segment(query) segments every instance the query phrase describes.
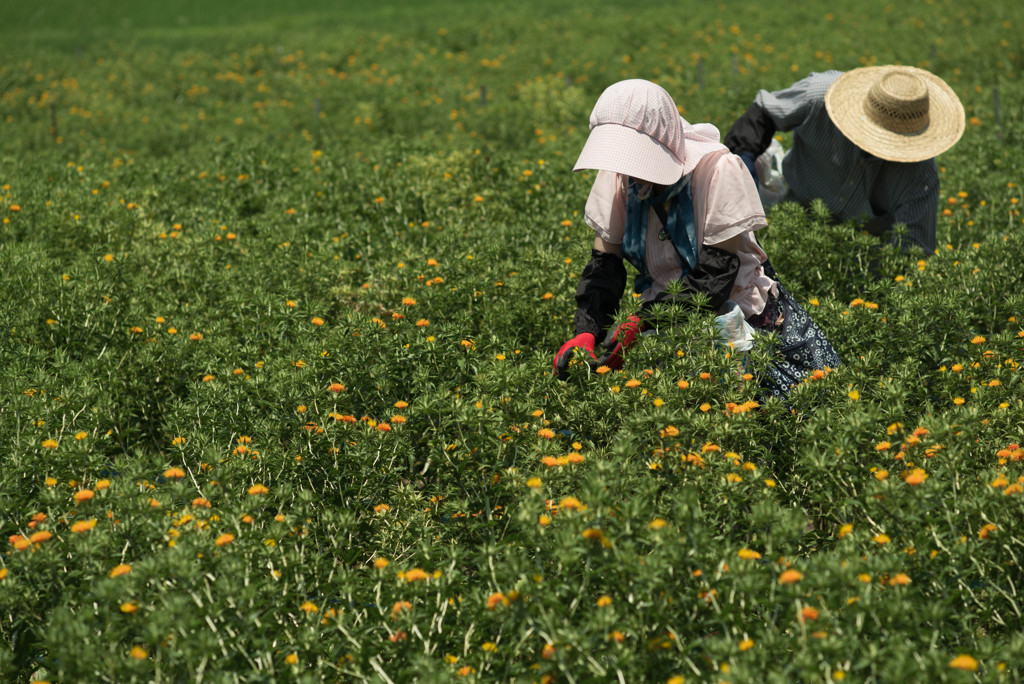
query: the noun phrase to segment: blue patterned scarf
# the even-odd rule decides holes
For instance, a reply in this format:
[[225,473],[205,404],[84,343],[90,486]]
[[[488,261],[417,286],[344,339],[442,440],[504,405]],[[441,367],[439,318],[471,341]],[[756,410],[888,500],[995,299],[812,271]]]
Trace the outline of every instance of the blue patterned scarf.
[[630,177],[627,187],[626,227],[622,247],[624,256],[638,271],[634,284],[634,291],[641,294],[652,285],[653,279],[647,270],[644,256],[649,210],[654,207],[661,218],[661,208],[667,203],[672,202],[663,218],[665,225],[658,238],[670,239],[679,257],[683,277],[695,268],[697,261],[694,212],[690,182],[690,175],[687,175],[655,196],[649,186]]

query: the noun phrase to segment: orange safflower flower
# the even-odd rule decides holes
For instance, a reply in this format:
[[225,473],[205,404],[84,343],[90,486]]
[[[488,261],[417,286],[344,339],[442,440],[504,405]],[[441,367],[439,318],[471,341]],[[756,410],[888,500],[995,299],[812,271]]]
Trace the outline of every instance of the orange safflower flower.
[[422,581],[428,579],[427,573],[423,570],[419,568],[414,568],[405,573],[405,581],[408,582]]
[[83,533],[92,529],[96,526],[98,520],[94,519],[86,521],[78,521],[71,525],[70,530],[73,533]]
[[801,572],[793,569],[789,569],[780,574],[778,578],[779,584],[788,585],[799,581],[803,579],[803,576]]
[[961,654],[950,661],[948,665],[952,668],[971,671],[976,671],[978,667],[978,661],[972,656],[965,654]]
[[580,510],[583,508],[583,504],[576,498],[571,496],[567,496],[562,499],[560,503],[560,508],[567,510]]
[[923,483],[929,476],[922,468],[915,468],[906,476],[905,481],[908,485],[917,486]]
[[129,573],[132,569],[130,565],[124,564],[119,564],[112,569],[109,573],[109,577],[114,578]]

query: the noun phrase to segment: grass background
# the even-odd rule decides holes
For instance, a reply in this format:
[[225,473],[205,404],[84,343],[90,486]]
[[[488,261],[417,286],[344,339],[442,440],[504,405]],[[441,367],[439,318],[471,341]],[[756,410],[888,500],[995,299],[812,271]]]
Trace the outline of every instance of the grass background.
[[[308,4],[296,11],[265,3],[48,3],[7,7],[0,28],[0,282],[6,297],[0,305],[0,526],[7,542],[0,560],[0,670],[9,680],[118,681],[523,680],[1014,681],[1020,678],[1021,490],[1020,308],[1021,18],[1016,4],[935,2],[802,4],[779,8],[738,1],[681,9],[669,4],[520,3],[510,8],[481,3]],[[657,79],[673,94],[688,119],[728,127],[760,87],[781,88],[810,71],[890,62],[929,67],[954,86],[970,118],[963,140],[943,157],[938,255],[880,254],[882,278],[868,276],[873,239],[791,205],[775,208],[761,240],[784,281],[828,332],[845,365],[797,389],[788,403],[764,401],[708,340],[707,320],[697,315],[637,347],[622,374],[553,381],[550,357],[570,332],[576,279],[589,254],[590,232],[579,218],[591,178],[570,170],[586,136],[588,111],[605,86],[624,77]]]

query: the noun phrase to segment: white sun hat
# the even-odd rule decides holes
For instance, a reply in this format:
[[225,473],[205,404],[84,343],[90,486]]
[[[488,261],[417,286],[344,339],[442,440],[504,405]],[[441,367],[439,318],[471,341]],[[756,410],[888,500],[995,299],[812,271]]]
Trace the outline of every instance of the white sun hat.
[[700,158],[709,152],[722,148],[719,131],[711,123],[692,126],[681,117],[671,96],[659,85],[642,79],[629,79],[610,85],[598,99],[590,118],[590,134],[574,167],[574,171],[589,169],[610,171],[660,185],[671,185],[693,170]]
[[844,136],[860,148],[881,159],[897,162],[915,162],[931,159],[954,145],[964,132],[965,120],[964,109],[954,91],[940,78],[923,69],[901,66],[879,66],[854,69],[843,74],[830,87],[825,96],[827,114]]

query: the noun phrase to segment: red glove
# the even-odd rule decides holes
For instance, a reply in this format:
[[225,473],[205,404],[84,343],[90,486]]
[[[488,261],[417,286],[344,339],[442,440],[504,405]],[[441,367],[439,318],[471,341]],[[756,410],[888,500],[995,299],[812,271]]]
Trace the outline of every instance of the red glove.
[[596,356],[594,352],[596,341],[595,335],[591,333],[580,333],[562,345],[555,357],[553,366],[555,375],[562,379],[566,378],[569,361],[573,358],[573,349],[577,348],[581,348],[587,351],[592,358],[596,360]]
[[618,369],[622,367],[624,354],[635,342],[637,337],[643,329],[642,323],[638,316],[632,315],[615,329],[612,338],[614,344],[611,350],[602,360],[602,364],[612,369]]

